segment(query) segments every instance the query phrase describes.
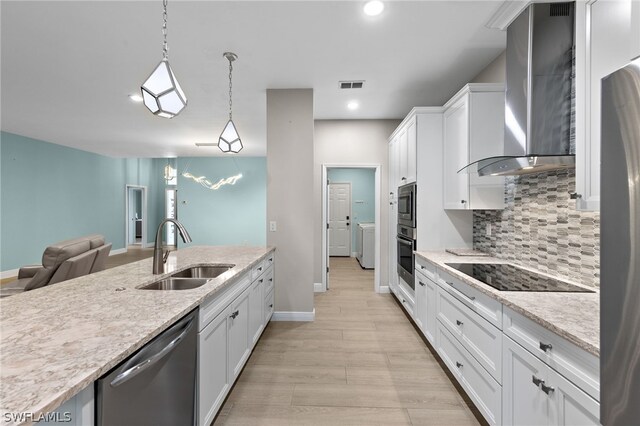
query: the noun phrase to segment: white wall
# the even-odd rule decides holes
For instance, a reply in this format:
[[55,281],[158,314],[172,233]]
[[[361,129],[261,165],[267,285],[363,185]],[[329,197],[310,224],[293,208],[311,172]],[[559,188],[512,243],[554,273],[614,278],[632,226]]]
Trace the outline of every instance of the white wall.
[[506,51],[504,51],[499,55],[481,71],[471,80],[471,83],[504,83],[506,76]]
[[320,244],[320,239],[315,239],[315,233],[308,220],[314,215],[313,187],[314,183],[313,168],[314,144],[313,89],[268,89],[267,94],[267,221],[277,221],[277,232],[267,232],[267,244],[276,246],[276,259],[275,312],[300,312],[311,313],[313,309],[313,288],[314,248]]
[[318,283],[322,282],[322,250],[321,245],[323,228],[322,217],[322,164],[341,165],[368,164],[377,164],[381,166],[380,225],[381,249],[380,247],[381,264],[380,271],[381,285],[387,285],[388,269],[388,210],[387,206],[388,196],[388,138],[398,125],[401,120],[316,120],[314,135],[313,200],[314,263],[313,272],[314,282]]

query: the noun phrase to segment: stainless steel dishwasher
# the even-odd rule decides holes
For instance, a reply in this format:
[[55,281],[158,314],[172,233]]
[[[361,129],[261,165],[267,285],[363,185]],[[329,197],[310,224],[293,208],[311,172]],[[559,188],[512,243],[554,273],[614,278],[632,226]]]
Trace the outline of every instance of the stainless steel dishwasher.
[[197,354],[197,308],[170,327],[113,370],[96,382],[96,416],[98,425],[119,426],[165,425],[170,426],[195,424],[195,397]]

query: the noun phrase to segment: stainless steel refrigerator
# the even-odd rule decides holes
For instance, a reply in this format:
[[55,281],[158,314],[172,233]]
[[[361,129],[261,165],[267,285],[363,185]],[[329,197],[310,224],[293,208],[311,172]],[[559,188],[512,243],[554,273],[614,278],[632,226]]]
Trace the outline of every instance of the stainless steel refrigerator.
[[640,424],[640,57],[630,64],[602,79],[601,188],[601,320],[600,358],[601,376],[601,423],[607,426]]

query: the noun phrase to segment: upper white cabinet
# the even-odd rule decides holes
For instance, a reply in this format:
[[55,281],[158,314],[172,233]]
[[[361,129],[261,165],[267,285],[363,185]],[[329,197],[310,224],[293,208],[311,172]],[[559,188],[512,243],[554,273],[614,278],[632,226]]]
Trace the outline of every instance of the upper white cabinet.
[[500,177],[479,177],[477,173],[457,172],[462,168],[478,160],[503,154],[504,126],[504,86],[500,84],[468,84],[449,101],[445,104],[444,121],[444,208],[457,210],[500,209],[504,208],[504,179]]
[[390,151],[390,168],[394,178],[390,182],[390,191],[395,191],[400,186],[410,183],[416,182],[417,158],[416,159],[417,145],[417,135],[416,120],[415,117],[404,123],[395,131],[390,143],[392,147]]
[[581,210],[599,210],[600,194],[600,149],[601,79],[607,75],[624,66],[640,53],[640,6],[638,1],[626,0],[593,0],[576,2],[576,182],[577,208]]

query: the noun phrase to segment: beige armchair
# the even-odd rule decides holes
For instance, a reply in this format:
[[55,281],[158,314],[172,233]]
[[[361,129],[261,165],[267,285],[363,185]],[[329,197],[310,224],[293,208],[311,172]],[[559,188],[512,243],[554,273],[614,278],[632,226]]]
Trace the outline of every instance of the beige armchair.
[[99,271],[104,269],[112,244],[104,245],[104,238],[101,234],[88,236],[60,242],[45,248],[42,259],[42,265],[27,266],[20,268],[17,280],[0,287],[0,298],[50,285]]

